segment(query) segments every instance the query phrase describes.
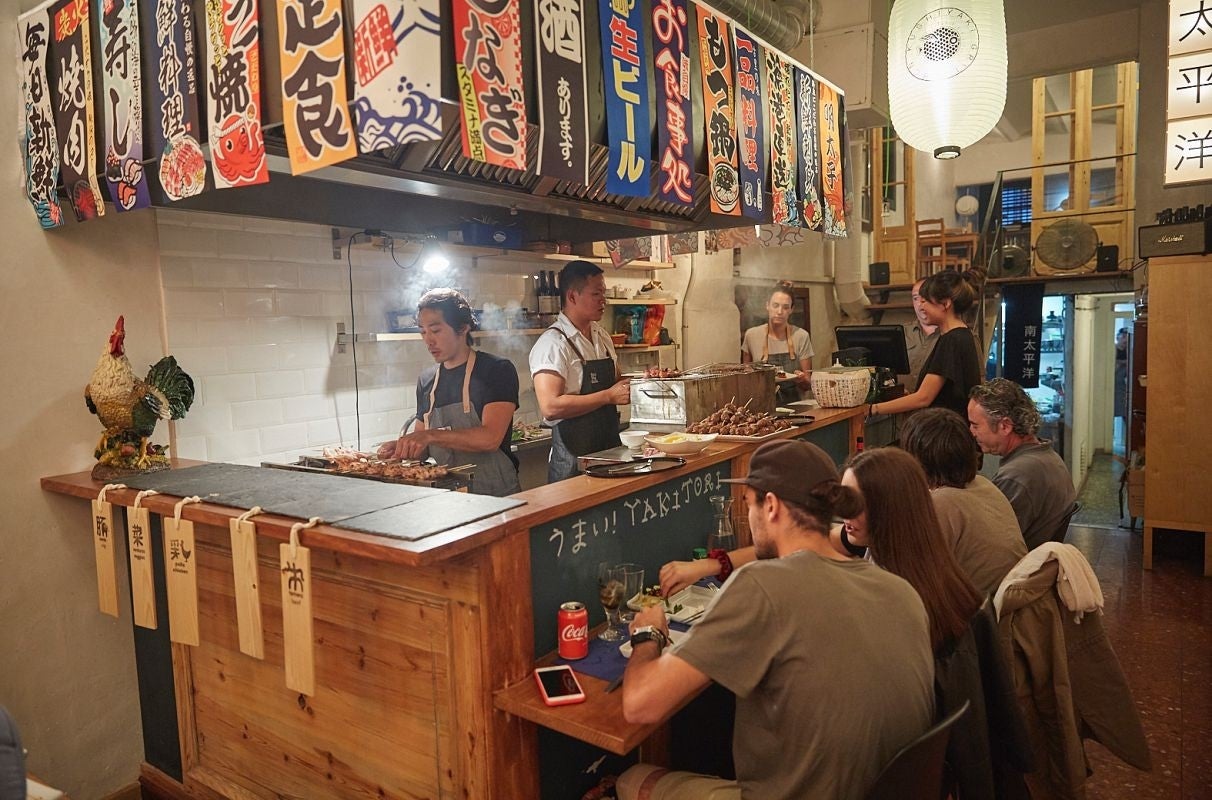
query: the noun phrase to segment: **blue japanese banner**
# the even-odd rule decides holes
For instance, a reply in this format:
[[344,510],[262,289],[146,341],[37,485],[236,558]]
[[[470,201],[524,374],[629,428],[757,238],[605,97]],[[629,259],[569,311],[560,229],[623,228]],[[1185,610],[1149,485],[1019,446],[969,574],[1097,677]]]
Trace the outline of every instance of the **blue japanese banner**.
[[815,78],[803,70],[795,67],[796,101],[798,124],[799,160],[799,195],[802,201],[802,213],[805,226],[813,230],[821,230],[823,222],[823,212],[821,204],[821,190],[820,161],[821,157],[819,121],[819,84]]
[[97,5],[100,11],[99,27],[103,91],[104,127],[104,172],[112,200],[119,211],[126,211],[151,205],[143,164],[141,74],[141,62],[139,40],[139,16],[135,0],[108,0]]
[[687,206],[693,205],[693,183],[694,175],[690,137],[692,119],[687,4],[686,0],[654,0],[652,16],[657,92],[657,111],[660,184],[659,193],[662,200]]
[[141,0],[143,54],[148,63],[147,84],[149,142],[146,155],[152,158],[159,157],[158,177],[165,196],[174,202],[204,191],[207,172],[207,161],[200,144],[202,137],[198,100],[198,61],[196,55],[195,21],[192,0]]
[[606,188],[609,193],[627,196],[649,196],[650,189],[651,131],[649,116],[647,65],[648,59],[643,35],[643,5],[635,0],[599,0],[599,17],[602,48],[604,93],[607,113],[607,129],[610,145]]
[[791,65],[774,50],[766,50],[766,80],[770,125],[770,158],[772,209],[772,222],[785,225],[803,226],[796,188],[795,103]]
[[734,26],[736,73],[736,115],[739,146],[739,167],[743,216],[760,220],[766,219],[765,188],[765,146],[763,116],[761,71],[764,59],[762,48],[746,31]]

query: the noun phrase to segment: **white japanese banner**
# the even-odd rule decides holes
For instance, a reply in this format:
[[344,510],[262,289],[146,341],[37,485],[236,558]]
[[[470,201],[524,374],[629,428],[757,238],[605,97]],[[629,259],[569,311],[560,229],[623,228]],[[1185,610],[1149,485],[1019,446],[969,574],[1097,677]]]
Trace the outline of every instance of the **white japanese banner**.
[[1168,68],[1167,95],[1167,119],[1172,120],[1204,115],[1212,113],[1212,51],[1170,58]]
[[1167,124],[1165,157],[1166,161],[1165,186],[1212,180],[1212,115],[1196,118],[1174,121]]
[[1174,56],[1212,49],[1212,0],[1171,0],[1168,36],[1169,56]]

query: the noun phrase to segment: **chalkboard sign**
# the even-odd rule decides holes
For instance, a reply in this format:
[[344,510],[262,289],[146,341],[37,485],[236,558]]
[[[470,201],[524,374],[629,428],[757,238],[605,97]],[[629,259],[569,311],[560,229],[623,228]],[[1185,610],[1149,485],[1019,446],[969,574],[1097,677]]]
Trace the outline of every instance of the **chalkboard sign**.
[[731,495],[731,485],[719,481],[731,477],[731,462],[726,461],[681,477],[677,477],[629,495],[530,529],[531,567],[536,658],[557,648],[556,614],[560,603],[572,600],[583,602],[589,611],[591,627],[604,621],[604,612],[597,600],[597,568],[599,563],[635,562],[645,569],[645,585],[659,583],[659,567],[672,560],[690,560],[694,548],[704,546],[714,523],[711,495]]
[[849,438],[849,423],[844,421],[813,430],[796,438],[814,444],[822,448],[839,466],[845,462],[849,456],[850,443]]

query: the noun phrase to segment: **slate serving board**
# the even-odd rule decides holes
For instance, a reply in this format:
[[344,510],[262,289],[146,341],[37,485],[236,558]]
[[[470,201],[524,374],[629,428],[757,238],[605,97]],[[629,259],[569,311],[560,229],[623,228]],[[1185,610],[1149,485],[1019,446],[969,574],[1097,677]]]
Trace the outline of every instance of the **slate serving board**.
[[341,524],[342,528],[413,541],[506,511],[525,504],[519,500],[458,492],[444,492],[442,496],[428,497],[345,520]]

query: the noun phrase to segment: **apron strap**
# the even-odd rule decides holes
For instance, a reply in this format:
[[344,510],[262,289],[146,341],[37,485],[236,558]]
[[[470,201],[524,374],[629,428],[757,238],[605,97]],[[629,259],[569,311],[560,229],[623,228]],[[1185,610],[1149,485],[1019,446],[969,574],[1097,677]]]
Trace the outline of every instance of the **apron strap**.
[[[787,329],[787,333],[788,355],[790,359],[795,360],[795,355],[793,339],[793,335],[795,328],[788,322]],[[765,362],[769,355],[770,326],[768,321],[766,328],[766,335],[764,340],[761,361]]]
[[[583,364],[585,363],[585,359],[571,338],[560,328],[553,324],[554,325],[549,326],[549,330],[553,330],[560,334],[572,348],[578,359]],[[596,346],[591,339],[591,344],[594,344],[596,356]]]
[[[469,413],[471,409],[471,403],[469,391],[471,376],[475,361],[476,351],[471,348],[466,366],[462,395],[464,413]],[[436,392],[443,367],[439,362],[429,396],[429,407],[421,421],[429,428],[429,419],[434,407]]]

